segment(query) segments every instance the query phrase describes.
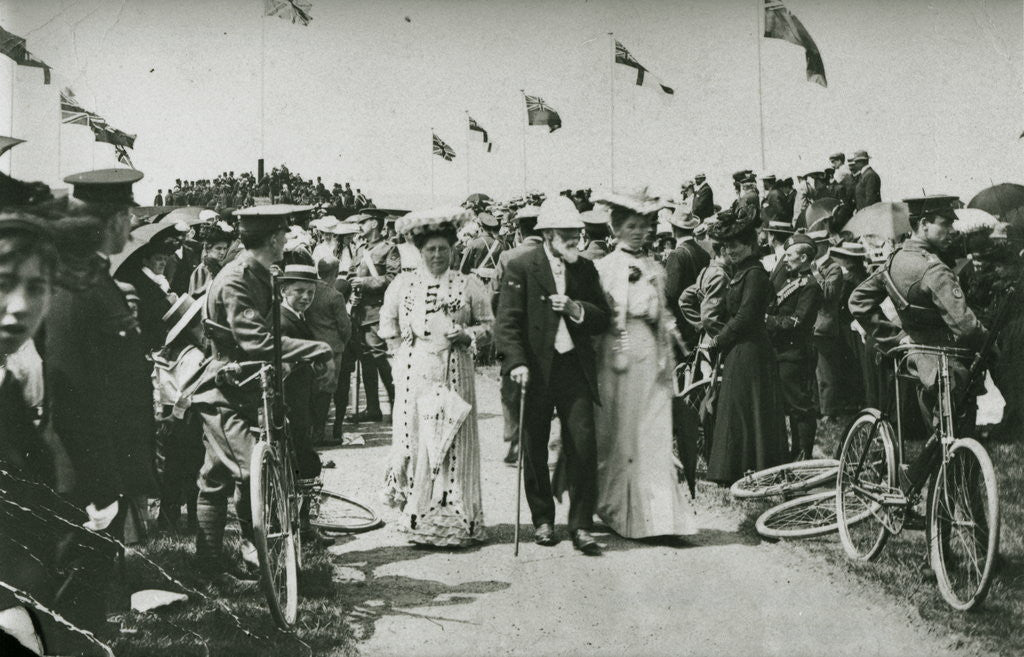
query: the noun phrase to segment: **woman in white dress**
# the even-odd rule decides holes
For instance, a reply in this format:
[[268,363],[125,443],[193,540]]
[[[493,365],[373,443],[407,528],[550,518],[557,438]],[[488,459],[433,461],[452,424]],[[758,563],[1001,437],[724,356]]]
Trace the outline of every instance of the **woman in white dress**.
[[[473,352],[478,339],[489,331],[493,317],[487,288],[477,276],[449,269],[458,229],[472,214],[460,208],[412,213],[398,220],[396,228],[418,248],[423,260],[417,269],[399,274],[386,292],[380,315],[379,335],[388,341],[394,355],[395,399],[391,453],[385,478],[385,501],[402,511],[399,528],[413,543],[447,547],[468,545],[485,537],[480,484],[480,459],[475,392]],[[427,415],[437,406],[448,417],[468,405],[468,411],[450,442],[445,438],[445,423]]]
[[649,233],[659,205],[645,195],[611,195],[596,200],[609,211],[612,229],[619,241],[614,251],[595,263],[615,318],[598,349],[598,377],[601,402],[596,419],[598,464],[598,515],[615,533],[628,538],[689,535],[697,532],[696,515],[688,492],[680,481],[673,459],[672,406],[672,317],[665,305],[665,272],[661,265],[641,251],[645,236]]

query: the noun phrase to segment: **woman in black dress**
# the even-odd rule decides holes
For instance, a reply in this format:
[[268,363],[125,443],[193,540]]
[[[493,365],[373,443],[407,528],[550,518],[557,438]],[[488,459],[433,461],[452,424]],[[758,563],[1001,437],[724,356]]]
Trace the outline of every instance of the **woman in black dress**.
[[757,220],[722,212],[719,221],[711,230],[712,238],[722,243],[722,250],[731,278],[725,293],[726,324],[712,341],[712,347],[725,354],[722,382],[717,405],[708,473],[709,479],[728,486],[749,470],[760,470],[785,462],[786,434],[779,393],[780,384],[776,358],[765,325],[766,310],[774,297],[774,289],[758,258]]

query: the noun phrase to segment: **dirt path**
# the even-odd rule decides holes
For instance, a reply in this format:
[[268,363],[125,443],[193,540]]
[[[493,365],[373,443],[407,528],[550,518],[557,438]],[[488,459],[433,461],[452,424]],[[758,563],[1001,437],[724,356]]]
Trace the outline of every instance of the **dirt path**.
[[[515,502],[515,470],[500,462],[506,446],[501,441],[501,412],[493,369],[478,375],[482,441],[484,508],[492,539],[480,548],[453,553],[412,548],[390,527],[355,538],[331,548],[337,556],[336,579],[349,582],[352,623],[362,655],[633,655],[844,655],[975,654],[970,650],[954,650],[947,638],[928,631],[911,610],[839,577],[786,546],[755,542],[738,529],[738,518],[704,510],[700,516],[702,532],[683,548],[637,543],[606,534],[597,536],[607,549],[601,558],[586,558],[575,552],[567,539],[554,548],[533,545],[528,527],[518,560],[511,555]],[[368,447],[329,451],[339,468],[328,472],[329,484],[376,503],[387,450],[387,434],[368,434]],[[564,521],[565,508],[559,508],[559,523]]]

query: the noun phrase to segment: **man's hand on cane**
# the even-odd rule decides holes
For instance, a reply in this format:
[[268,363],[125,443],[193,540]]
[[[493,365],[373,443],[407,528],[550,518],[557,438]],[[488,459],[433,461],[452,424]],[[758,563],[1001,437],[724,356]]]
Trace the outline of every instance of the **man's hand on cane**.
[[509,374],[510,379],[522,388],[525,388],[529,379],[529,371],[526,365],[521,365],[512,369]]

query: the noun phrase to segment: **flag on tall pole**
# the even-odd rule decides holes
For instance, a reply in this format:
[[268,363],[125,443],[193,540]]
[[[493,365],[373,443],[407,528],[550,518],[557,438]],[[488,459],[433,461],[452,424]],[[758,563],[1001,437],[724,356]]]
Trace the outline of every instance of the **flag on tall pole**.
[[65,124],[85,125],[92,130],[96,141],[114,145],[119,161],[130,165],[130,159],[125,149],[134,147],[136,136],[111,127],[104,118],[93,112],[86,110],[79,102],[71,89],[67,87],[60,91],[61,111],[61,122]]
[[480,134],[483,142],[486,146],[486,152],[492,152],[493,143],[491,142],[487,131],[481,127],[477,121],[467,115],[469,124],[469,130]]
[[50,67],[30,53],[26,47],[26,40],[11,33],[0,27],[0,53],[12,59],[17,65],[35,67],[43,69],[44,77],[44,84],[49,85],[51,81]]
[[793,15],[783,4],[780,0],[764,0],[764,37],[769,38],[780,39],[804,48],[806,59],[806,70],[807,80],[818,84],[824,87],[828,87],[823,63],[819,50],[809,33],[798,18]]
[[312,7],[311,3],[305,0],[265,0],[265,16],[275,16],[289,20],[294,24],[299,23],[305,27],[313,20],[310,11]]
[[541,97],[526,95],[524,93],[528,118],[528,125],[545,125],[549,127],[549,132],[553,132],[562,127],[562,123],[559,114],[554,109],[547,105]]
[[646,84],[657,86],[664,93],[668,95],[674,95],[674,89],[664,84],[660,79],[653,75],[633,57],[633,55],[625,48],[621,42],[614,40],[615,49],[614,62],[632,68],[636,70],[636,86],[643,86]]
[[79,103],[73,92],[70,88],[66,87],[60,91],[61,111],[61,123],[68,124],[89,125],[90,112],[84,109]]
[[433,155],[437,155],[446,161],[452,161],[455,157],[455,151],[449,146],[434,133],[432,133],[433,149]]

